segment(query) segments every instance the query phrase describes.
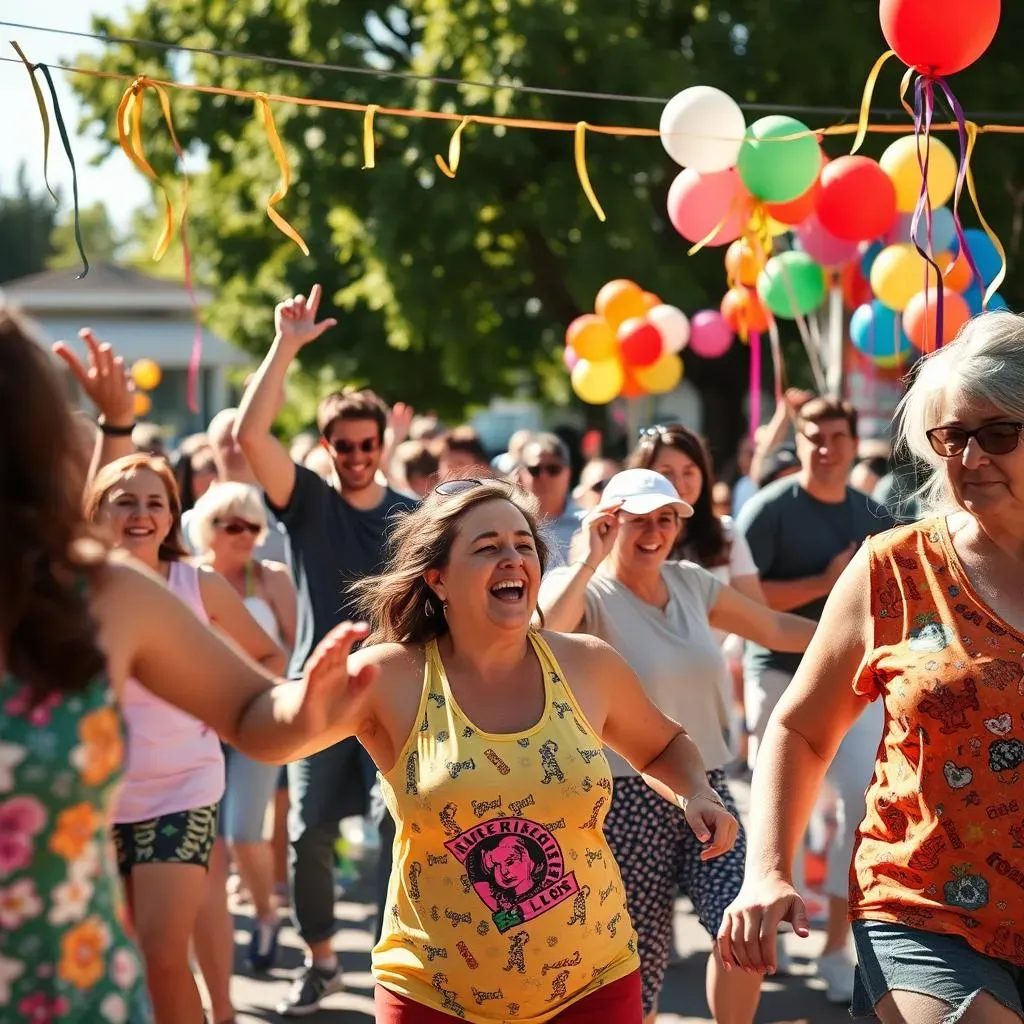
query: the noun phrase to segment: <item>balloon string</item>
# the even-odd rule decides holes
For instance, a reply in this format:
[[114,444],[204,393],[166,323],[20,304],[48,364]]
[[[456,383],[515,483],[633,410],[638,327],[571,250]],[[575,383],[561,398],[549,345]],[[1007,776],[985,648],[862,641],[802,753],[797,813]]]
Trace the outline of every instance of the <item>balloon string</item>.
[[440,170],[450,179],[455,179],[461,157],[461,138],[463,132],[473,119],[471,116],[465,116],[453,132],[449,145],[449,150],[447,163],[440,154],[435,154],[435,161]]
[[795,290],[788,269],[783,261],[779,261],[780,274],[789,299],[791,312],[803,345],[805,349],[818,393],[824,395],[826,388],[826,383],[819,355],[812,340],[805,317],[798,311],[798,304]]
[[305,256],[309,256],[309,249],[302,237],[287,220],[276,211],[275,206],[287,196],[291,182],[291,174],[287,156],[278,134],[267,94],[258,92],[255,96],[257,107],[266,131],[269,144],[280,171],[280,182],[277,188],[268,199],[266,205],[266,212],[269,218],[279,230],[297,245]]
[[777,320],[769,314],[769,341],[773,367],[774,389],[774,397],[777,405],[783,401],[786,379],[786,375]]
[[[1005,250],[999,238],[982,213],[970,161],[977,138],[978,126],[972,122],[967,122],[968,142],[967,171],[967,186],[975,211],[984,230],[998,253],[1001,263],[1000,268],[992,282],[988,286],[983,297],[983,308],[987,308],[988,304],[996,293],[1007,275],[1007,259]],[[979,285],[983,283],[979,277]]]
[[871,104],[875,87],[880,74],[884,66],[895,54],[893,50],[887,50],[876,61],[868,75],[865,85],[861,103],[855,138],[851,150],[851,155],[857,152],[865,140],[869,129]]
[[591,183],[586,162],[586,132],[589,126],[587,122],[581,121],[575,125],[574,150],[574,156],[575,166],[580,185],[585,195],[598,218],[602,222],[606,221],[606,214],[597,198]]
[[[735,195],[730,203],[729,207],[724,215],[705,236],[688,249],[687,254],[691,256],[695,255],[713,242],[713,241],[725,227],[740,211],[742,204],[746,203],[746,197],[739,195]],[[742,218],[746,221],[750,218]]]
[[373,169],[375,165],[375,150],[374,117],[379,108],[378,104],[370,104],[366,109],[364,114],[362,143],[363,149],[363,162],[362,169]]
[[752,332],[750,336],[750,435],[753,440],[761,421],[761,387],[762,365],[761,336],[759,332]]

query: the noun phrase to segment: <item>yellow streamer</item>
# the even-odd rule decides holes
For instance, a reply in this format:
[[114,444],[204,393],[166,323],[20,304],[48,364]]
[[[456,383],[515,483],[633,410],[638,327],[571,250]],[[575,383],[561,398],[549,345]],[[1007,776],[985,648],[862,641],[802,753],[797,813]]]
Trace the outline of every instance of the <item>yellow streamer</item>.
[[712,241],[726,225],[738,212],[740,203],[745,201],[742,197],[736,196],[733,200],[727,212],[720,220],[704,237],[690,247],[688,251],[689,256],[695,255],[709,245]]
[[[435,161],[440,170],[450,179],[455,178],[461,157],[461,135],[473,118],[465,115],[453,133],[449,145],[448,159],[447,164],[440,154],[435,154]],[[592,203],[597,201],[592,199]]]
[[49,146],[51,131],[50,121],[42,91],[35,77],[35,68],[28,60],[20,46],[16,41],[12,41],[11,45],[25,65],[28,72],[41,119],[43,128],[43,137],[44,155],[43,164],[44,182],[47,190],[55,202],[59,202],[58,196],[50,185],[48,178],[48,168]]
[[888,50],[877,59],[866,80],[855,137],[851,150],[851,154],[855,154],[863,143],[869,130],[870,110],[874,89],[881,71],[886,63],[895,55],[894,51]]
[[576,169],[580,184],[598,218],[602,222],[606,221],[606,215],[597,198],[592,186],[586,164],[586,131],[589,126],[586,121],[579,121],[575,127],[575,138],[574,153]]
[[375,169],[375,151],[374,116],[379,108],[378,104],[370,104],[365,111],[363,125],[363,151],[364,161],[362,169]]
[[151,86],[157,88],[152,82],[140,76],[125,90],[117,111],[117,130],[121,148],[138,169],[159,186],[164,195],[165,207],[164,226],[153,254],[153,259],[158,262],[166,252],[173,235],[174,225],[174,213],[173,204],[167,187],[145,157],[141,136],[144,90]]
[[913,81],[913,77],[917,70],[912,67],[908,67],[902,78],[900,87],[899,96],[901,104],[911,120],[916,122],[916,112],[914,108],[907,99],[907,94]]
[[974,122],[966,121],[968,140],[966,158],[966,180],[969,193],[979,221],[1000,257],[1001,263],[1000,269],[993,281],[987,286],[983,299],[983,308],[987,309],[989,303],[996,293],[1006,277],[1007,269],[1007,260],[1005,250],[1000,240],[985,218],[981,210],[976,189],[971,163],[971,159],[979,130],[978,126]]
[[304,254],[309,256],[309,249],[302,237],[273,207],[285,198],[290,188],[291,174],[286,154],[277,131],[267,93],[257,93],[255,97],[262,120],[267,133],[268,141],[281,173],[280,184],[267,201],[266,210],[268,216],[278,229],[297,245]]

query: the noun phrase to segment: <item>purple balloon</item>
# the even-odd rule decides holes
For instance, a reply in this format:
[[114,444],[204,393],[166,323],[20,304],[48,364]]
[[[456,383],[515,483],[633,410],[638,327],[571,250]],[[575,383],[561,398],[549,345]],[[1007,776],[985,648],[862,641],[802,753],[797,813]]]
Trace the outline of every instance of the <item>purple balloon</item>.
[[889,230],[883,237],[884,246],[888,246],[908,242],[911,238],[911,227],[913,219],[913,213],[899,213]]
[[728,351],[733,342],[734,333],[718,310],[703,310],[696,313],[691,319],[691,336],[689,346],[689,351],[704,358],[718,358]]
[[841,268],[858,256],[860,248],[859,242],[840,239],[828,232],[821,224],[816,214],[812,212],[796,229],[796,236],[803,251],[822,267],[829,268]]

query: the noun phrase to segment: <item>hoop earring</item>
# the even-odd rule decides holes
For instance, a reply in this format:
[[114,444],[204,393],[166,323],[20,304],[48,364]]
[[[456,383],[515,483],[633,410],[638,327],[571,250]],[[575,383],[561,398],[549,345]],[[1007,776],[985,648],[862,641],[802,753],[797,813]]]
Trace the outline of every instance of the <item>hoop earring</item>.
[[435,609],[430,597],[428,596],[425,602],[424,608],[424,612],[427,617],[433,617],[435,614]]
[[447,622],[447,616],[448,602],[443,600],[442,605],[442,614]]

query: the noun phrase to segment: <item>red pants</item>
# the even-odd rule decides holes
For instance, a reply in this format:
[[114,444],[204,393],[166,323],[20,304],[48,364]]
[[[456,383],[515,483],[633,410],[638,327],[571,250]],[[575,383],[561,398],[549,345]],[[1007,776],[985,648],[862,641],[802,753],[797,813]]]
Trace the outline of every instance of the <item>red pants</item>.
[[[636,972],[607,985],[575,1003],[553,1018],[551,1024],[643,1024],[640,971]],[[446,1024],[456,1018],[452,1015],[423,1005],[377,985],[375,989],[375,1024]]]

